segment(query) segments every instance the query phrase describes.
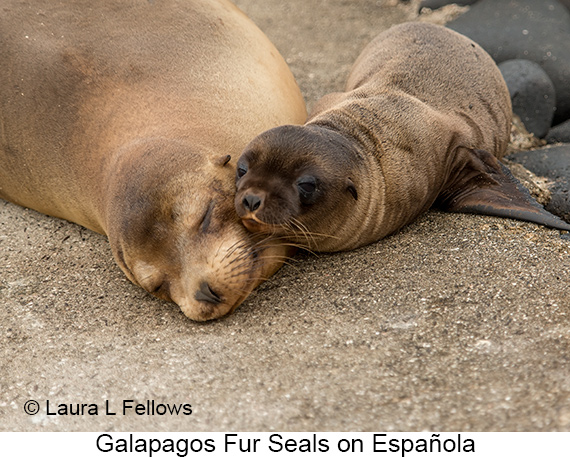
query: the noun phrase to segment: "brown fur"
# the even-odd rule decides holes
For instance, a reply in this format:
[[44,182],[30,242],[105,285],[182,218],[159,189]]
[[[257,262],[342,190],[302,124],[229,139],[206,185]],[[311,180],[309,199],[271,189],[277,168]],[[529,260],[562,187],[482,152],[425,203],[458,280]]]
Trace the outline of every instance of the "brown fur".
[[[535,210],[496,160],[504,155],[508,143],[511,124],[511,107],[509,93],[498,69],[488,54],[468,38],[443,27],[422,23],[407,23],[389,29],[370,43],[355,62],[343,93],[329,94],[318,102],[305,126],[284,126],[263,133],[248,145],[238,163],[236,210],[248,230],[284,234],[313,249],[327,251],[351,249],[377,240],[399,229],[436,203],[447,210],[485,213],[533,220]],[[311,191],[311,178],[316,182],[310,197],[304,194],[303,185]],[[550,221],[551,215],[541,213],[539,217]],[[559,220],[561,228],[570,227]]]
[[158,2],[91,0],[68,2],[6,0],[2,4],[0,27],[0,197],[57,217],[65,218],[108,236],[117,262],[131,280],[157,296],[177,302],[186,315],[199,321],[221,316],[238,306],[255,286],[279,267],[287,249],[270,241],[259,243],[246,233],[232,210],[234,161],[226,164],[228,155],[237,155],[254,135],[281,124],[304,122],[306,115],[301,93],[283,59],[262,32],[227,0],[165,0]]

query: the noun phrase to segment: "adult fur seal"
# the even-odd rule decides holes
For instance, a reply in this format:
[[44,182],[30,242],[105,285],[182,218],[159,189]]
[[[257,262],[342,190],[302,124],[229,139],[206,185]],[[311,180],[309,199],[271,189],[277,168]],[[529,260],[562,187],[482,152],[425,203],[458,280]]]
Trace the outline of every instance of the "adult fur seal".
[[285,236],[311,249],[323,251],[347,250],[373,242],[397,230],[434,205],[449,211],[470,212],[527,220],[569,231],[570,226],[541,208],[497,160],[503,155],[509,141],[512,115],[508,90],[496,65],[483,49],[467,38],[444,27],[421,23],[406,23],[392,28],[381,34],[366,47],[353,66],[344,93],[329,94],[318,102],[305,126],[282,126],[261,134],[246,147],[237,164],[236,210],[248,230]]
[[176,302],[187,316],[198,321],[220,317],[237,307],[255,286],[279,267],[287,249],[270,241],[260,242],[243,228],[233,209],[235,158],[255,135],[280,124],[305,122],[306,114],[302,96],[285,62],[267,38],[243,13],[226,0],[164,0],[153,2],[134,0],[84,0],[67,2],[3,0],[0,23],[0,197],[47,214],[69,220],[108,236],[115,259],[129,279],[156,296]]

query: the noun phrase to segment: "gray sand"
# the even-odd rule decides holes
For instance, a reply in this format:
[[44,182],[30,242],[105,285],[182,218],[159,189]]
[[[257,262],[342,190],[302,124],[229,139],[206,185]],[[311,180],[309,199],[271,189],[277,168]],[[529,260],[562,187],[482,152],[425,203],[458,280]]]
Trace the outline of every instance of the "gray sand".
[[[113,261],[107,239],[78,226],[0,201],[0,431],[65,430],[138,431],[370,431],[375,430],[570,431],[570,236],[530,224],[481,216],[453,215],[432,211],[391,237],[358,251],[331,255],[300,255],[260,288],[230,317],[202,325],[186,319],[177,306],[153,298],[129,282]],[[388,6],[396,2],[328,0],[238,0],[238,4],[268,34],[291,65],[310,107],[323,94],[340,89],[352,62],[370,38],[395,23],[414,18],[413,6]],[[115,410],[126,400],[192,404],[191,416],[120,416],[46,416],[46,404],[93,403],[102,408],[107,399]],[[33,417],[24,414],[24,403],[31,398],[40,402],[41,412]]]

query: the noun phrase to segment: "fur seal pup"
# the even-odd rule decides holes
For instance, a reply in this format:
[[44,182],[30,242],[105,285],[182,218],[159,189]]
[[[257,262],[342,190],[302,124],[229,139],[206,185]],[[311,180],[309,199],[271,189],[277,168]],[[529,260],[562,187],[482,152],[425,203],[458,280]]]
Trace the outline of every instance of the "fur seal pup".
[[233,210],[235,159],[254,136],[277,125],[305,122],[306,112],[300,91],[284,60],[267,38],[236,6],[225,0],[165,0],[154,2],[127,0],[81,0],[70,2],[3,0],[0,21],[0,197],[47,214],[72,221],[107,236],[116,261],[129,279],[159,298],[175,301],[190,319],[205,320],[220,317],[237,307],[256,285],[280,267],[287,248],[269,240],[261,242],[244,229]]
[[318,101],[305,126],[282,126],[261,134],[246,147],[237,164],[235,207],[243,223],[250,231],[277,234],[317,251],[349,250],[376,241],[394,232],[434,205],[449,211],[468,212],[521,219],[568,231],[570,226],[542,209],[499,162],[509,142],[512,112],[508,90],[497,67],[489,55],[473,41],[444,27],[421,23],[405,23],[394,27],[381,34],[366,47],[353,66],[344,93],[329,94]]

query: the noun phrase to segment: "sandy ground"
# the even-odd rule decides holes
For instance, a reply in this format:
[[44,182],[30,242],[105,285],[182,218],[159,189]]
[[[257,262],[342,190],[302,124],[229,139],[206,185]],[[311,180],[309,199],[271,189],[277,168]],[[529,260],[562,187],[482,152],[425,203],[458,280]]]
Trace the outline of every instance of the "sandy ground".
[[[262,286],[231,317],[202,325],[186,319],[176,305],[156,300],[128,282],[114,262],[106,239],[85,229],[2,201],[0,212],[0,431],[63,430],[146,431],[369,431],[373,430],[570,431],[570,236],[530,224],[493,218],[430,212],[392,237],[354,252],[321,256],[302,255]],[[414,18],[413,6],[389,6],[396,2],[329,0],[238,0],[238,4],[264,29],[290,63],[310,107],[321,94],[340,89],[354,58],[372,37],[393,24]],[[192,404],[191,416],[103,415],[105,399],[115,410],[127,400]],[[94,403],[100,407],[98,416],[54,416],[45,414],[48,399],[53,411],[57,404]],[[24,403],[31,399],[40,402],[40,412],[32,417],[24,413]]]

